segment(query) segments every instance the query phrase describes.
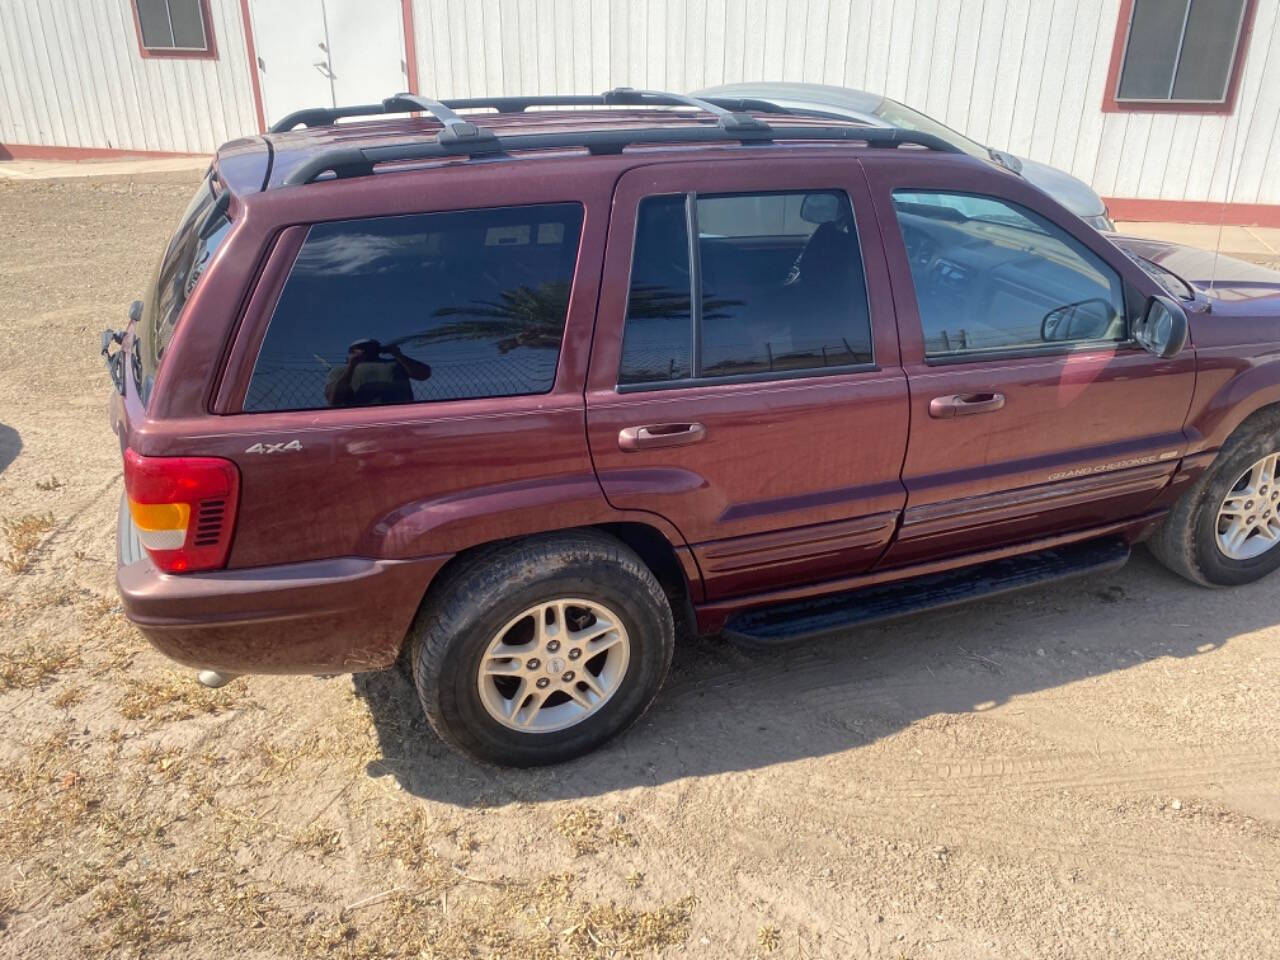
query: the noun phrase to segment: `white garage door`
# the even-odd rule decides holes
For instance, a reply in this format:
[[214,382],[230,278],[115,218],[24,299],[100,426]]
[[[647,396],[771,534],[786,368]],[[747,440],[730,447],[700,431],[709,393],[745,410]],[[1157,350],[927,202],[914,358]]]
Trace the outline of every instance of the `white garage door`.
[[376,102],[408,88],[401,0],[251,0],[250,8],[267,125],[301,108]]

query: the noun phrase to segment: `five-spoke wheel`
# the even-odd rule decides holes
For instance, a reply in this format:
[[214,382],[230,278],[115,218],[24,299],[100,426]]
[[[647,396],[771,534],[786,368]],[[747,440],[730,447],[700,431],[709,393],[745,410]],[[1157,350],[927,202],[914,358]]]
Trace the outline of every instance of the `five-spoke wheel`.
[[1277,464],[1280,454],[1273,453],[1258,460],[1240,476],[1222,502],[1217,516],[1217,544],[1223,555],[1233,560],[1250,560],[1280,544],[1280,490],[1277,486]]
[[581,598],[562,598],[536,604],[510,620],[491,641],[480,664],[477,679],[482,702],[492,718],[513,729],[531,732],[552,732],[579,723],[601,708],[617,690],[627,672],[630,648],[628,635],[618,615],[602,604]]

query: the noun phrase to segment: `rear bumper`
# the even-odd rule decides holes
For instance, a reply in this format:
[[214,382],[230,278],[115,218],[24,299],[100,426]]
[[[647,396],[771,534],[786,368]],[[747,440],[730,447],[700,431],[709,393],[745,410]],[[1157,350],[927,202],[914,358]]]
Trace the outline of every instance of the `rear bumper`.
[[387,560],[347,557],[276,566],[180,575],[160,574],[146,557],[130,556],[128,536],[122,537],[117,584],[126,614],[156,648],[169,657],[188,666],[230,673],[311,673],[352,672],[383,668],[394,663],[427,587],[448,556],[406,560]]

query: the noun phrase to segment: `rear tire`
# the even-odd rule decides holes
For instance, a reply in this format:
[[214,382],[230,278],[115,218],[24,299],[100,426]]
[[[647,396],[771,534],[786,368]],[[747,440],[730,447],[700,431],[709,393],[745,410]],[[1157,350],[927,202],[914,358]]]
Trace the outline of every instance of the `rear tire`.
[[[1276,486],[1274,455],[1280,452],[1280,414],[1249,422],[1231,436],[1210,468],[1176,504],[1148,545],[1162,565],[1191,581],[1208,587],[1242,585],[1259,579],[1280,567],[1280,539],[1268,542],[1259,531],[1271,519],[1270,531],[1280,530],[1280,491]],[[1229,534],[1236,509],[1254,532],[1235,546]],[[1270,477],[1254,471],[1269,460],[1272,464]]]
[[672,608],[655,577],[631,549],[599,531],[585,530],[548,535],[483,549],[464,559],[429,595],[411,628],[409,642],[413,680],[429,722],[445,743],[476,759],[502,765],[529,766],[561,762],[588,752],[633,724],[652,703],[669,669],[674,647]]

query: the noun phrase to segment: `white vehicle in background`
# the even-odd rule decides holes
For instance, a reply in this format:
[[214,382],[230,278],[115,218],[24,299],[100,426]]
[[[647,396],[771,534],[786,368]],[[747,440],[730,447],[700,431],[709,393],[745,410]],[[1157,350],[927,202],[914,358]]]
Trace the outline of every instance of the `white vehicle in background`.
[[694,91],[692,96],[721,100],[737,98],[768,102],[787,109],[813,111],[852,119],[879,127],[893,127],[932,134],[973,156],[994,161],[1016,172],[1099,231],[1111,232],[1115,229],[1102,198],[1085,182],[1057,168],[982,145],[919,111],[878,94],[848,88],[810,83],[754,82],[722,85]]

